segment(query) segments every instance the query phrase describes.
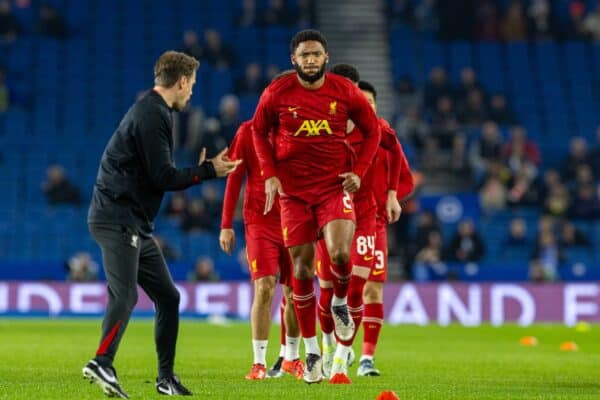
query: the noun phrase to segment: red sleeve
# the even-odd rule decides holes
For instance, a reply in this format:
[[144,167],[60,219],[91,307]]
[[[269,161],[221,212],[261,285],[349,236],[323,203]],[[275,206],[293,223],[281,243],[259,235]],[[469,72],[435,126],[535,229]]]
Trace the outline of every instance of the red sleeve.
[[252,134],[253,142],[263,177],[267,179],[276,175],[275,170],[275,165],[273,157],[273,150],[271,145],[268,140],[268,134],[274,127],[276,119],[276,113],[272,103],[273,95],[269,86],[263,93],[261,97],[253,118],[253,125]]
[[400,144],[401,158],[401,163],[400,174],[398,182],[397,191],[397,199],[402,200],[412,193],[414,189],[414,179],[407,159]]
[[231,229],[233,226],[233,219],[237,205],[243,181],[246,174],[246,167],[248,159],[243,155],[244,151],[250,144],[248,139],[251,133],[243,130],[251,129],[252,125],[249,123],[241,125],[233,139],[229,148],[228,155],[231,159],[243,159],[244,161],[228,176],[225,190],[221,223],[221,229]]
[[369,167],[377,151],[381,138],[381,134],[377,118],[372,108],[360,90],[353,85],[350,85],[351,89],[350,94],[350,99],[349,117],[364,134],[364,140],[361,147],[356,164],[353,171],[362,179],[365,173]]
[[379,118],[381,134],[381,147],[382,147],[389,151],[388,164],[388,169],[389,173],[388,180],[388,190],[396,190],[396,184],[399,180],[402,168],[403,168],[402,159],[404,156],[402,149],[394,131],[385,120]]

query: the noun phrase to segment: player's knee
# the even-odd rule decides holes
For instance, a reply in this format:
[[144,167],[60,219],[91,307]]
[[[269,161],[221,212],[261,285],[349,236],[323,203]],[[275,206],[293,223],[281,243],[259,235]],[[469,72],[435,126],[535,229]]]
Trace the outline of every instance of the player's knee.
[[255,285],[255,296],[256,300],[260,303],[267,303],[271,302],[274,294],[275,288],[275,284],[274,280],[270,279],[262,278],[257,281]]
[[370,285],[366,285],[364,289],[363,298],[365,303],[377,303],[381,302],[380,299],[382,295],[378,289],[378,288]]
[[348,251],[344,249],[337,249],[331,252],[331,260],[333,264],[338,265],[344,265],[348,263],[350,258],[350,256],[349,251]]
[[314,271],[312,267],[312,264],[309,260],[308,262],[302,258],[299,257],[294,260],[294,274],[297,279],[302,280],[310,279],[314,277]]

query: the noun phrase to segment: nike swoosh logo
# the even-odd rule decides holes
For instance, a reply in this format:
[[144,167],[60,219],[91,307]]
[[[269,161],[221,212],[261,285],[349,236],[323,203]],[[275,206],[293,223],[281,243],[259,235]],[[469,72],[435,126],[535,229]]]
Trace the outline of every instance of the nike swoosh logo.
[[98,370],[104,379],[109,382],[115,384],[117,383],[117,381],[115,377],[107,374],[103,371],[102,367],[99,367]]
[[354,211],[351,209],[343,209],[343,212],[346,213],[351,213]]
[[168,389],[164,389],[163,387],[159,387],[158,390],[163,393],[169,395],[174,395],[172,387],[169,386]]
[[373,275],[375,276],[383,274],[386,271],[384,270],[381,270],[377,271],[373,271],[372,274]]
[[288,111],[291,112],[292,112],[300,108],[301,107],[288,107]]
[[302,309],[310,306],[312,304],[303,304],[305,305],[299,304],[297,307],[297,308]]
[[374,259],[374,257],[372,256],[365,256],[364,259],[365,261],[369,261]]

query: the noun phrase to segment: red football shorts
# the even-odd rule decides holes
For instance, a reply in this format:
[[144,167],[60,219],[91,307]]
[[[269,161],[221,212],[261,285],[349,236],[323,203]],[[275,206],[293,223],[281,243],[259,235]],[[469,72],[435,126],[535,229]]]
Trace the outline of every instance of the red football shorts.
[[375,252],[375,261],[368,280],[376,282],[385,282],[387,278],[388,262],[387,232],[387,222],[378,218],[376,222]]
[[[357,224],[351,250],[351,264],[372,269],[375,261],[376,231],[376,204],[371,197],[365,197],[354,203],[356,211],[356,222]],[[325,240],[321,238],[317,243],[315,258],[316,269],[318,278],[325,281],[330,281],[334,279],[331,273],[331,260],[326,247]]]
[[287,248],[309,243],[316,242],[322,228],[328,223],[334,220],[342,219],[356,221],[355,213],[351,195],[341,191],[326,196],[318,203],[314,204],[310,204],[296,197],[287,196],[283,195],[280,199],[281,213],[281,219],[284,243]]
[[291,280],[293,268],[291,259],[288,249],[284,246],[281,233],[279,226],[268,226],[256,224],[249,224],[245,226],[246,248],[249,269],[252,281],[267,276],[276,276],[279,272],[279,282],[284,285],[291,286]]

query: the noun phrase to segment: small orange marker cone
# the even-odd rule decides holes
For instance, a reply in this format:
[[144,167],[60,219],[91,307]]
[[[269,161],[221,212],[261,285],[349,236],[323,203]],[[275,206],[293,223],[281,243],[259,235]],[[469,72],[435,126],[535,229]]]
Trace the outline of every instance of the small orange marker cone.
[[400,400],[400,399],[397,394],[393,391],[382,391],[376,398],[375,400]]
[[576,343],[574,342],[562,342],[560,346],[560,350],[566,352],[573,352],[578,351],[578,347]]
[[536,337],[532,336],[524,336],[519,341],[522,346],[532,347],[538,345],[538,341]]

